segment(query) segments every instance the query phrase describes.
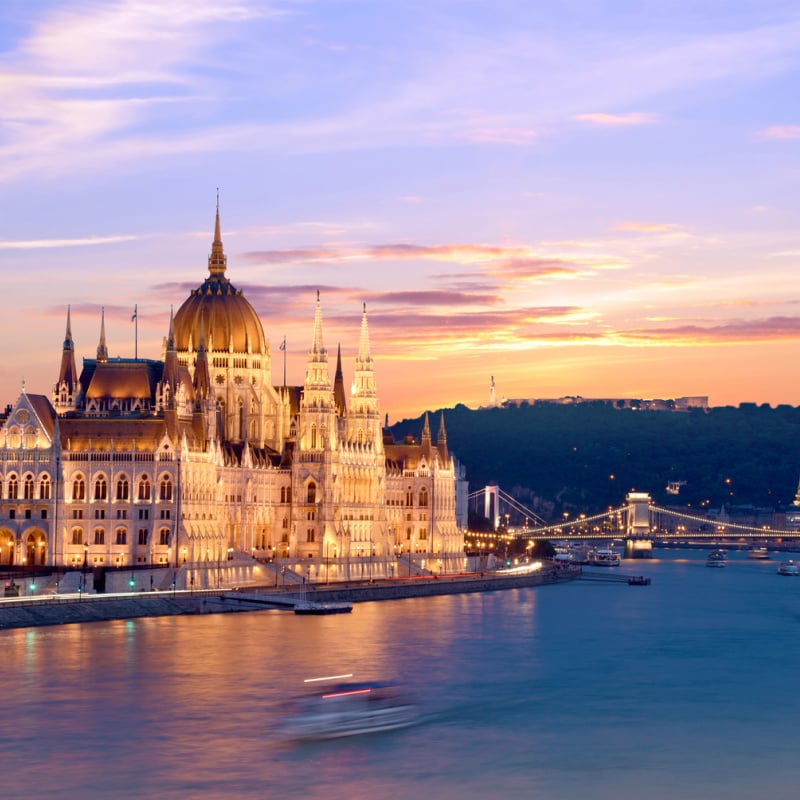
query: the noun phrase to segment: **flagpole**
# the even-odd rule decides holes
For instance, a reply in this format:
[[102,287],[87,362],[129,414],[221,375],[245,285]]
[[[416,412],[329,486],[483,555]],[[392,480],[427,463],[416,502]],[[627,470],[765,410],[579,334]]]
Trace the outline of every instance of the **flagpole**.
[[282,352],[283,350],[283,383],[284,389],[286,386],[286,338],[284,335],[283,341],[281,347]]
[[135,360],[138,360],[138,304],[135,304],[134,311],[132,319],[135,323]]

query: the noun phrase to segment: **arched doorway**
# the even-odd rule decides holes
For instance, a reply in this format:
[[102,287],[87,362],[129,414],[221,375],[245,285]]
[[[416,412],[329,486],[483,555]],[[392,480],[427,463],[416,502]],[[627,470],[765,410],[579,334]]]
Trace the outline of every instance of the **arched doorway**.
[[45,565],[47,556],[46,537],[41,531],[35,530],[27,535],[25,539],[25,563],[31,565]]
[[5,565],[14,565],[14,537],[12,533],[6,530],[0,530],[0,564]]

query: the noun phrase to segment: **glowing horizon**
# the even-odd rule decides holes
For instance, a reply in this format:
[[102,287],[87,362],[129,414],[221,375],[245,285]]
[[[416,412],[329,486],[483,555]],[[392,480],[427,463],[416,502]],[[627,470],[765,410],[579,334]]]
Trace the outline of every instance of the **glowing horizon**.
[[800,403],[791,369],[800,347],[798,201],[795,190],[800,128],[791,113],[800,59],[800,13],[789,3],[733,2],[719,15],[678,5],[659,14],[643,3],[601,13],[588,1],[570,13],[547,5],[475,3],[463,8],[433,1],[410,16],[404,3],[204,1],[117,0],[103,4],[57,1],[8,4],[2,9],[0,78],[7,100],[0,112],[0,181],[7,199],[0,226],[0,262],[4,266],[2,380],[6,404],[13,401],[24,379],[28,391],[49,395],[57,375],[68,305],[78,359],[95,355],[102,306],[110,355],[134,355],[133,306],[138,306],[138,356],[159,359],[169,316],[204,279],[211,242],[216,186],[220,186],[222,231],[230,279],[257,309],[271,346],[273,383],[282,382],[285,335],[287,382],[302,384],[317,289],[322,295],[325,342],[333,361],[340,342],[347,381],[358,344],[361,305],[366,302],[381,409],[394,420],[441,407],[486,405],[492,375],[500,398],[567,396],[653,398],[706,395],[712,405]]

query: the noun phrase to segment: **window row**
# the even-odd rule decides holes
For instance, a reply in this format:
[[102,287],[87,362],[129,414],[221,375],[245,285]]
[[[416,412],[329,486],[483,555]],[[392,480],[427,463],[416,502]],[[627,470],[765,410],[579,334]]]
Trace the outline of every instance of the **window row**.
[[[38,496],[36,493],[36,481],[33,475],[29,473],[24,475],[21,479],[14,473],[10,473],[5,482],[5,490],[4,498],[12,500],[19,499],[32,500],[36,499],[49,500],[51,496],[51,480],[49,475],[45,474],[40,477],[38,483]],[[2,494],[2,478],[0,478],[0,494]]]
[[[84,542],[84,532],[82,528],[75,526],[72,530],[72,545],[84,545],[88,547],[90,543],[88,539]],[[106,545],[106,530],[102,528],[96,528],[93,532],[93,545]],[[118,545],[127,545],[127,537],[128,531],[124,528],[119,528],[114,531],[114,543]],[[168,545],[170,532],[168,528],[162,528],[152,534],[157,537],[157,544],[162,545]],[[149,543],[150,531],[146,528],[142,528],[138,530],[138,545],[146,545]]]
[[[99,476],[94,480],[92,501],[103,501],[109,499],[109,488],[107,480],[104,476]],[[72,501],[83,501],[87,500],[86,481],[82,475],[77,475],[72,482]],[[117,479],[113,499],[117,501],[130,501],[130,485],[127,477],[123,476]],[[136,500],[141,501],[150,501],[152,493],[150,479],[144,475],[138,482]],[[173,485],[171,479],[165,476],[159,484],[159,500],[169,502],[173,497]]]

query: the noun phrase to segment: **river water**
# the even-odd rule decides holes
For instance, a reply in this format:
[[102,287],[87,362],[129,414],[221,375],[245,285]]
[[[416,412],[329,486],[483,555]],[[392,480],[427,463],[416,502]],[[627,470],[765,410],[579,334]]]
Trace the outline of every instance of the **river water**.
[[[8,800],[69,797],[192,800],[251,798],[318,798],[380,800],[426,797],[438,800],[508,798],[626,800],[673,798],[796,798],[800,789],[798,721],[800,717],[800,579],[776,575],[777,559],[759,563],[734,552],[726,569],[707,569],[702,552],[655,551],[657,558],[606,570],[610,574],[644,574],[653,578],[650,586],[587,582],[489,593],[357,604],[351,615],[299,617],[284,611],[136,620],[1,632],[0,796]],[[278,737],[287,699],[302,690],[302,678],[351,672],[359,680],[395,679],[405,684],[420,698],[427,714],[421,724],[403,730],[320,743],[289,743]]]

